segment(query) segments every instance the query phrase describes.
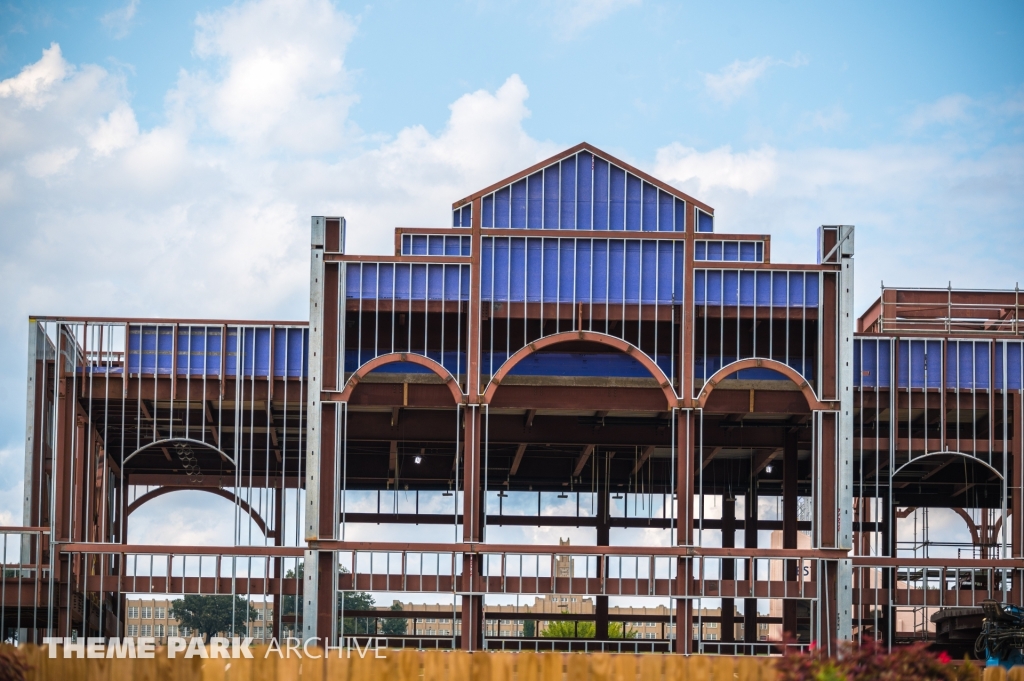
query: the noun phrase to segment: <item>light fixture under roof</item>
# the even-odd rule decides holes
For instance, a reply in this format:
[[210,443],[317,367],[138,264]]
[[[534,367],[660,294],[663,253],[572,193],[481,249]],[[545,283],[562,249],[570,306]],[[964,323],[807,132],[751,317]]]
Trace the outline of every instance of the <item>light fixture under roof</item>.
[[422,461],[422,457],[420,456],[415,456],[414,459],[414,463],[416,464],[420,464]]

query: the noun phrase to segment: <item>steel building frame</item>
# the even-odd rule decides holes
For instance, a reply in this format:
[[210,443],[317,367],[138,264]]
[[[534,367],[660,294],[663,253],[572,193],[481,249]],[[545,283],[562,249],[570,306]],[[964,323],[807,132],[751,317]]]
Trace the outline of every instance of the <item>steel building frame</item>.
[[[1021,308],[1018,293],[886,289],[854,328],[852,226],[820,227],[816,265],[775,264],[768,236],[715,234],[713,208],[587,144],[581,144],[454,203],[452,228],[397,228],[394,257],[346,254],[344,218],[312,219],[309,323],[38,318],[30,319],[24,528],[0,528],[6,550],[2,612],[6,636],[122,635],[126,593],[229,594],[282,602],[275,633],[338,639],[346,618],[395,615],[345,611],[344,591],[432,595],[451,602],[451,629],[446,635],[394,637],[405,645],[467,649],[540,648],[768,653],[778,646],[757,636],[765,624],[797,646],[873,635],[899,644],[903,619],[925,622],[938,608],[975,604],[992,595],[1021,604],[1022,531],[1009,522],[1021,505]],[[234,503],[231,546],[172,546],[128,544],[127,516],[149,500],[178,489],[202,489]],[[594,613],[550,618],[594,621],[593,640],[524,640],[493,635],[491,605],[525,594],[593,597]],[[927,522],[924,509],[953,507],[969,523],[976,545],[970,557],[948,558],[926,537],[908,549],[898,539],[898,521]],[[666,603],[675,637],[654,642],[609,638],[613,599]],[[586,528],[595,538],[591,545],[519,544],[502,539],[508,527]],[[429,527],[449,541],[367,540],[368,526]],[[705,638],[706,622],[720,623],[721,637]]]

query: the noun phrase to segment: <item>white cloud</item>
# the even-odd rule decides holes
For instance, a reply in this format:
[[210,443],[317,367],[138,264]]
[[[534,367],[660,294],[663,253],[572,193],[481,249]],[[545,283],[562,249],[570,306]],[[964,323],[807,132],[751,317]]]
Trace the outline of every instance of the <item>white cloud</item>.
[[559,27],[563,38],[571,39],[591,26],[601,22],[625,8],[631,6],[639,5],[641,0],[558,0],[556,5],[555,20],[552,24]]
[[39,108],[47,101],[47,93],[53,84],[63,79],[67,73],[68,67],[62,56],[59,44],[52,43],[50,47],[43,50],[43,55],[39,62],[24,67],[18,75],[0,82],[0,98],[8,98],[13,97],[19,99],[24,107]]
[[119,39],[127,36],[131,29],[131,25],[136,13],[139,4],[139,0],[129,0],[129,2],[124,6],[111,11],[101,17],[100,21],[115,37]]
[[777,153],[775,149],[766,146],[743,153],[733,153],[731,147],[727,146],[704,152],[674,143],[657,151],[655,165],[655,175],[691,189],[696,196],[702,196],[712,188],[726,188],[740,190],[750,194],[756,193],[772,184],[778,177]]
[[918,106],[907,120],[907,126],[910,131],[916,131],[932,125],[940,125],[947,126],[966,121],[970,118],[969,109],[976,104],[969,96],[961,94],[953,94],[941,98],[934,102]]
[[345,139],[347,108],[356,100],[347,87],[347,75],[343,65],[343,54],[355,31],[355,23],[326,0],[267,0],[236,5],[220,11],[199,16],[194,49],[199,56],[218,63],[217,76],[202,74],[182,82],[183,95],[193,97],[215,131],[245,145],[260,145],[259,152],[273,148],[312,153],[338,148]]
[[23,508],[23,495],[24,447],[14,442],[11,446],[0,448],[0,525],[17,526],[22,524]]
[[72,147],[64,147],[34,154],[26,159],[25,164],[26,172],[31,176],[37,178],[46,178],[65,170],[70,163],[78,156],[79,149]]
[[139,132],[133,109],[122,101],[105,117],[100,119],[92,133],[88,135],[88,143],[97,155],[108,156],[113,152],[128,146],[137,136]]
[[814,257],[814,228],[822,224],[854,224],[858,226],[857,305],[861,310],[877,297],[880,280],[890,285],[945,286],[950,279],[961,287],[1011,287],[1021,279],[1022,270],[1014,255],[1019,249],[1024,201],[1018,190],[1024,182],[1024,150],[1019,146],[997,146],[982,152],[945,145],[896,144],[855,150],[822,147],[788,150],[767,146],[739,153],[727,147],[701,152],[674,144],[659,150],[653,174],[697,195],[716,208],[716,230],[772,235],[772,259],[777,262],[809,262]]
[[746,61],[737,60],[722,69],[717,73],[704,75],[705,86],[711,96],[715,99],[725,104],[729,104],[741,97],[771,68],[775,66],[787,66],[796,68],[807,64],[807,59],[798,53],[791,60],[785,61],[766,56],[753,58]]
[[[391,138],[368,138],[349,121],[347,105],[353,100],[343,65],[354,22],[327,2],[249,2],[199,19],[195,47],[206,71],[184,72],[167,96],[166,123],[141,129],[122,77],[95,65],[66,63],[57,44],[0,87],[0,289],[0,386],[0,431],[16,446],[23,430],[25,321],[29,314],[77,314],[302,319],[307,315],[309,215],[340,214],[349,217],[349,249],[355,252],[391,252],[394,225],[448,225],[451,201],[553,153],[554,145],[534,139],[523,130],[529,92],[519,76],[511,76],[498,90],[469,92],[452,103],[448,123],[438,132],[413,125]],[[250,77],[268,57],[286,62],[273,82]],[[288,87],[275,95],[282,77]]]

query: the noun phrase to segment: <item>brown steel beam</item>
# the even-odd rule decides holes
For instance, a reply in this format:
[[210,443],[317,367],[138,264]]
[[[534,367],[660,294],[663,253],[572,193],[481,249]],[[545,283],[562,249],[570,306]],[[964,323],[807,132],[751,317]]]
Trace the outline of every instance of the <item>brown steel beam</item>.
[[516,475],[524,454],[527,447],[527,443],[519,443],[516,453],[509,471],[509,477]]
[[653,445],[650,445],[645,448],[635,464],[629,476],[635,476],[647,461],[649,459],[655,448]]
[[591,444],[586,446],[576,460],[573,472],[573,477],[578,477],[587,463],[595,448],[595,446]]

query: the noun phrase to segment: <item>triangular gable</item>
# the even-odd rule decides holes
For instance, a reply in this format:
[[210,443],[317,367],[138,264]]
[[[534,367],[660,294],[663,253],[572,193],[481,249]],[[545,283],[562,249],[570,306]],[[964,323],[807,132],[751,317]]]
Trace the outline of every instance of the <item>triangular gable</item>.
[[683,231],[684,217],[687,204],[704,212],[709,225],[713,209],[702,202],[586,143],[582,143],[453,203],[453,226],[471,226],[471,205],[474,200],[481,199],[481,226],[538,229],[586,229],[620,231]]

